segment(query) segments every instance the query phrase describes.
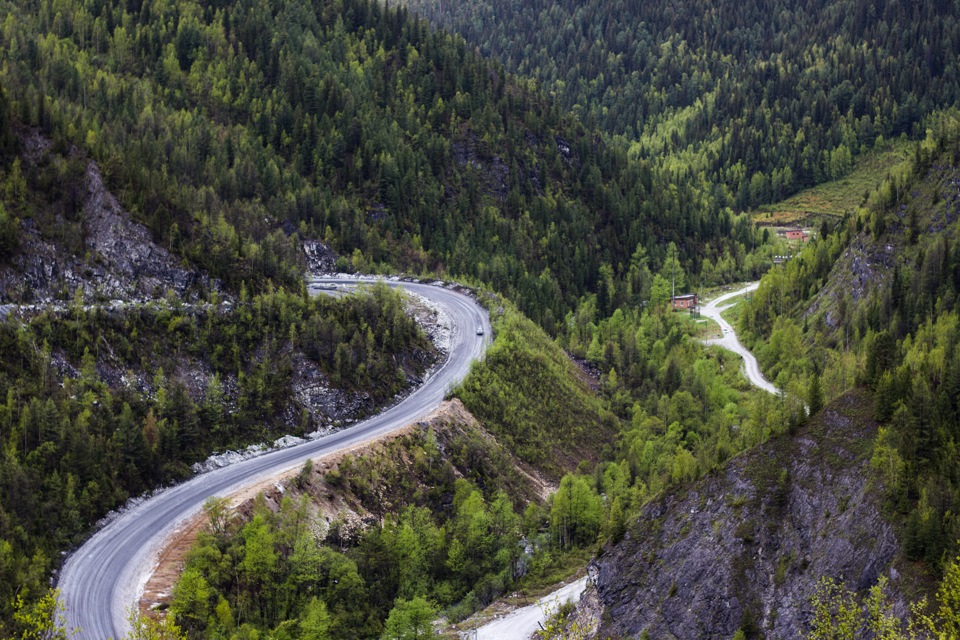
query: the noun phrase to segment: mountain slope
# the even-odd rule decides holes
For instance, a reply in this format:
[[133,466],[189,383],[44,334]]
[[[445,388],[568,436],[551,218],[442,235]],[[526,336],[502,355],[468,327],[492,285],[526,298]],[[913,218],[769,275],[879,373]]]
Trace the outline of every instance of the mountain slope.
[[845,175],[857,154],[873,147],[876,137],[923,134],[917,126],[926,113],[955,104],[960,97],[956,52],[960,43],[960,21],[954,4],[947,1],[912,3],[899,0],[812,0],[800,3],[781,0],[683,0],[669,4],[620,0],[565,0],[450,2],[439,0],[405,0],[404,4],[437,24],[461,34],[483,52],[502,60],[508,70],[538,78],[565,108],[575,111],[590,125],[623,137],[635,155],[725,194],[738,209],[778,200],[805,187]]
[[[740,316],[762,365],[783,387],[805,399],[815,415],[793,435],[782,435],[731,460],[724,468],[681,490],[666,492],[645,506],[622,543],[608,546],[598,561],[598,590],[588,601],[602,606],[600,635],[633,636],[647,630],[652,637],[729,637],[741,629],[748,636],[798,638],[809,632],[813,598],[821,577],[833,578],[850,591],[862,593],[887,577],[895,613],[902,621],[908,614],[907,606],[956,555],[956,412],[958,321],[956,232],[960,218],[958,114],[949,111],[931,119],[927,140],[915,146],[911,162],[885,179],[859,210],[766,276]],[[833,401],[817,413],[824,396]]]
[[400,297],[385,288],[341,300],[276,289],[251,296],[243,287],[237,296],[220,290],[220,283],[183,263],[152,241],[149,230],[133,221],[103,184],[98,165],[77,150],[54,144],[33,130],[16,131],[22,153],[6,163],[0,182],[0,290],[9,304],[0,305],[0,633],[20,635],[8,625],[15,594],[31,604],[45,589],[62,553],[83,539],[97,520],[133,496],[191,475],[191,466],[216,451],[273,441],[287,434],[302,435],[366,414],[415,384],[439,356]]
[[783,345],[800,345],[806,352],[784,374],[804,386],[812,371],[819,368],[826,388],[835,391],[856,381],[876,392],[874,412],[884,428],[878,455],[888,461],[889,500],[905,530],[905,548],[910,559],[923,559],[936,572],[955,554],[960,533],[956,513],[957,390],[960,383],[960,359],[956,350],[960,283],[960,253],[957,240],[960,207],[960,119],[954,111],[932,120],[926,141],[916,146],[910,166],[888,177],[863,208],[831,234],[828,243],[805,250],[802,255],[764,279],[751,305],[745,309],[740,324],[756,335],[761,363],[782,361]]
[[702,254],[740,253],[757,243],[747,222],[736,220],[715,198],[635,160],[556,109],[526,81],[509,77],[503,68],[476,55],[461,39],[429,31],[425,22],[411,20],[404,9],[388,9],[367,0],[313,3],[302,0],[262,3],[191,1],[174,3],[108,1],[68,9],[58,0],[2,3],[10,17],[0,35],[3,80],[15,120],[36,126],[91,153],[123,205],[149,227],[159,242],[235,290],[242,281],[259,290],[268,279],[289,285],[297,281],[303,268],[298,239],[324,239],[345,257],[338,268],[427,270],[480,278],[516,299],[526,313],[552,331],[581,295],[595,289],[603,263],[619,272],[640,244],[659,265],[669,240],[675,242],[695,269]]
[[877,432],[871,417],[872,396],[861,391],[846,395],[829,406],[795,435],[780,436],[732,460],[727,466],[686,489],[650,502],[643,510],[623,541],[596,560],[598,596],[605,609],[599,637],[635,637],[645,631],[655,638],[730,638],[741,628],[750,636],[800,638],[810,620],[810,601],[822,576],[832,576],[858,590],[872,586],[879,576],[887,575],[898,592],[898,612],[906,612],[903,595],[908,581],[899,578],[900,542],[892,524],[883,517],[883,492],[870,468],[871,443]]
[[[381,638],[396,611],[419,599],[435,616],[434,606],[444,607],[447,620],[457,622],[505,593],[550,584],[572,572],[571,561],[582,567],[585,552],[562,544],[559,531],[569,523],[553,519],[559,502],[551,496],[559,479],[561,496],[582,459],[596,459],[613,435],[608,413],[563,353],[534,325],[510,309],[497,322],[496,346],[489,357],[475,366],[458,393],[464,399],[447,402],[437,412],[376,444],[325,459],[301,472],[283,491],[271,491],[276,502],[267,510],[260,499],[251,520],[245,515],[211,535],[199,536],[170,602],[172,613],[191,639],[230,634],[234,628],[271,632],[304,624],[314,593],[330,614],[330,638]],[[199,575],[233,615],[210,617],[211,600],[189,595]],[[253,577],[247,569],[254,544],[270,547],[276,560]],[[318,511],[326,523],[299,515],[289,520],[297,495],[309,494],[310,504],[301,502],[300,511]],[[545,389],[558,389],[568,396],[559,417]],[[590,484],[579,484],[587,490],[576,497],[600,509],[601,500]],[[252,528],[275,528],[274,536],[253,541]],[[506,399],[522,399],[524,410],[496,405]],[[496,380],[489,397],[479,392],[480,382]],[[325,567],[330,558],[339,558],[345,565],[337,569]],[[296,543],[282,529],[296,523]],[[479,421],[466,409],[472,405],[486,415]],[[531,416],[550,416],[551,422],[531,420]]]
[[53,148],[53,141],[33,129],[21,129],[14,136],[23,153],[13,159],[4,175],[9,209],[17,218],[15,244],[0,262],[0,300],[8,303],[49,305],[58,299],[62,305],[79,294],[84,301],[108,301],[141,302],[162,297],[170,293],[183,302],[195,302],[215,292],[223,299],[231,300],[232,296],[224,292],[220,283],[180,264],[177,258],[155,243],[148,229],[132,221],[105,185],[99,166],[75,150],[64,154]]

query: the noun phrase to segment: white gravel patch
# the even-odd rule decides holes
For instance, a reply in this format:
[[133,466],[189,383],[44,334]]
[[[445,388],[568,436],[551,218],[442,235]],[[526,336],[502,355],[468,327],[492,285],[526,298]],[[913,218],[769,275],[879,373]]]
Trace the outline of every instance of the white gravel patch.
[[337,430],[334,424],[330,424],[310,433],[306,434],[306,439],[311,440],[315,440],[333,433]]
[[194,464],[191,468],[194,473],[199,474],[211,471],[268,453],[276,450],[289,448],[330,434],[337,430],[332,424],[307,434],[304,438],[291,435],[285,435],[273,441],[271,445],[265,443],[253,444],[242,450],[237,451],[231,450],[209,456],[206,460]]
[[261,443],[252,445],[241,451],[230,450],[212,455],[202,462],[198,462],[191,466],[191,470],[196,474],[203,473],[217,469],[248,459],[261,455],[269,450],[266,444]]
[[94,526],[94,531],[99,531],[127,512],[135,509],[150,498],[163,492],[168,487],[162,487],[135,497],[129,498],[124,504],[117,508],[110,511],[99,520]]
[[291,447],[306,442],[306,439],[290,435],[286,435],[274,441],[273,445],[273,449],[281,449]]
[[[446,311],[439,305],[420,295],[413,292],[407,291],[406,293],[413,302],[415,318],[436,348],[445,354],[449,353],[453,343],[453,336],[454,328],[452,319]],[[418,309],[427,309],[431,317],[427,318],[421,313],[417,313]]]

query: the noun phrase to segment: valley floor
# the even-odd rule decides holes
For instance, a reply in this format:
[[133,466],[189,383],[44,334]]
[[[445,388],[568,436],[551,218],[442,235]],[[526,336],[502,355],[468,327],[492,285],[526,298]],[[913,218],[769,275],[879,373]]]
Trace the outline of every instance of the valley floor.
[[726,304],[732,299],[754,291],[758,288],[760,282],[753,282],[729,293],[724,294],[702,306],[700,314],[718,323],[722,332],[722,338],[704,340],[705,345],[716,345],[740,355],[743,359],[743,371],[748,380],[757,387],[774,395],[780,395],[780,390],[764,377],[755,356],[741,344],[732,325],[722,316],[722,312],[729,308],[733,304]]
[[[579,601],[587,585],[587,578],[582,578],[577,581],[562,585],[549,594],[540,598],[536,603],[514,610],[478,628],[461,632],[461,637],[467,640],[528,640],[555,611],[559,606],[568,601],[575,604]],[[701,314],[719,325],[722,337],[702,341],[707,345],[716,345],[740,355],[743,359],[743,373],[752,385],[777,396],[782,392],[763,376],[755,356],[741,344],[732,325],[721,314],[732,306],[731,300],[750,293],[757,289],[759,282],[751,282],[721,295],[702,306]],[[460,627],[470,626],[468,622]]]

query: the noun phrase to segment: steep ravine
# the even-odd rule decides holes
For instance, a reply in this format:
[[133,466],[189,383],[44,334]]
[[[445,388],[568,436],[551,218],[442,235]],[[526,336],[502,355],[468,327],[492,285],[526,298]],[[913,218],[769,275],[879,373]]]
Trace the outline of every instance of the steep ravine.
[[810,617],[810,600],[821,577],[830,575],[856,590],[868,589],[883,575],[889,576],[897,612],[906,612],[903,593],[908,581],[898,560],[899,544],[894,530],[881,513],[882,494],[868,465],[875,428],[867,392],[853,390],[827,407],[795,435],[778,437],[732,460],[724,469],[714,472],[683,491],[666,495],[646,505],[622,542],[608,549],[592,566],[600,606],[598,638],[638,637],[645,631],[653,638],[730,638],[742,627],[750,637],[801,638]]

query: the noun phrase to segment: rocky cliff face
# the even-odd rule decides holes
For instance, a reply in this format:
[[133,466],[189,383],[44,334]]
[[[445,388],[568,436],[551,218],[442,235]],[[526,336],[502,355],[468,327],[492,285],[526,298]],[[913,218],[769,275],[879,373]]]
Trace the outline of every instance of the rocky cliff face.
[[[19,246],[12,256],[0,256],[0,322],[9,316],[27,320],[42,313],[68,314],[79,290],[87,312],[103,314],[104,320],[120,320],[132,313],[152,314],[174,306],[179,314],[232,313],[237,303],[234,295],[206,273],[190,266],[155,240],[149,228],[135,221],[105,184],[99,165],[74,148],[64,149],[35,129],[18,129],[21,169],[28,189],[19,232]],[[314,425],[327,430],[377,411],[379,402],[367,391],[345,391],[333,385],[326,374],[300,351],[293,350],[290,401],[278,410],[291,432],[302,426],[305,411]],[[112,346],[104,340],[95,360],[99,379],[113,389],[130,388],[147,395],[155,393],[152,381],[158,365],[154,353],[140,353],[135,361],[115,356]],[[164,363],[166,379],[182,384],[193,402],[203,402],[214,372],[207,354],[185,352]],[[409,381],[403,393],[411,392],[422,381],[418,375],[436,363],[437,353],[416,350],[402,356],[396,364]],[[410,309],[444,357],[449,321],[413,302]],[[316,272],[332,272],[338,255],[320,242],[310,241],[303,246],[309,267]],[[78,363],[57,347],[51,354],[51,363],[60,380],[79,377]],[[240,386],[236,374],[221,374],[218,379],[228,410],[235,409]],[[262,354],[248,354],[256,361]]]
[[603,607],[598,637],[637,637],[645,631],[653,638],[730,638],[742,627],[750,637],[801,638],[810,618],[810,600],[822,575],[833,577],[858,590],[870,588],[882,574],[890,577],[896,611],[907,612],[902,594],[905,580],[895,568],[899,547],[897,535],[881,513],[881,492],[868,465],[874,432],[868,396],[856,390],[829,405],[795,436],[776,437],[764,445],[732,460],[724,469],[707,476],[683,492],[668,495],[647,505],[622,541],[595,562],[596,592]]
[[[105,185],[97,163],[73,153],[69,159],[83,164],[82,185],[68,199],[72,201],[64,212],[53,213],[61,203],[50,204],[47,215],[56,217],[39,226],[32,218],[25,220],[21,232],[21,247],[9,265],[0,265],[0,302],[45,304],[55,300],[72,298],[79,287],[87,301],[140,301],[161,298],[170,290],[180,299],[190,300],[205,292],[220,288],[218,283],[205,275],[182,267],[179,260],[166,249],[155,243],[149,230],[132,219]],[[51,163],[67,160],[54,151],[52,142],[32,129],[20,133],[24,171],[31,179]],[[77,226],[79,246],[51,233],[50,228]]]

